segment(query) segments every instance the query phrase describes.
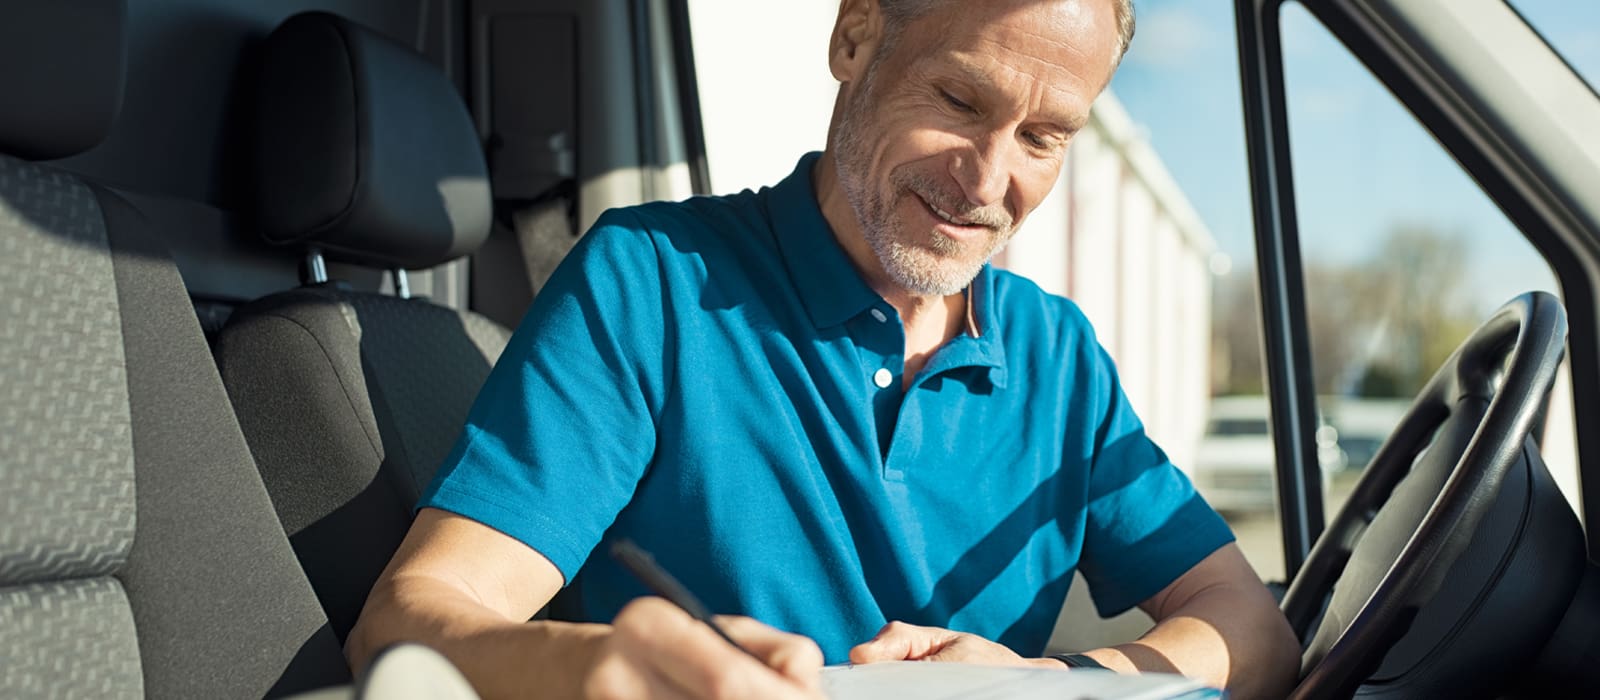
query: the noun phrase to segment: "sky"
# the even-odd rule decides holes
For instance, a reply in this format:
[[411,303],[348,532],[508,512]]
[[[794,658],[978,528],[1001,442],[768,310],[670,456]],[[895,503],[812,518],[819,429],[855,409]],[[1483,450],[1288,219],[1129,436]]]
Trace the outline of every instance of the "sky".
[[[1472,245],[1474,305],[1485,313],[1514,294],[1532,288],[1556,289],[1548,267],[1461,169],[1381,84],[1303,9],[1291,2],[1284,7],[1283,26],[1291,144],[1302,245],[1308,258],[1352,263],[1368,257],[1386,232],[1398,225],[1423,225],[1464,237]],[[1254,255],[1232,0],[1137,0],[1138,28],[1134,43],[1111,87],[1190,199],[1237,270],[1248,266]],[[1582,74],[1600,78],[1600,3],[1559,0],[1513,0],[1512,4]]]

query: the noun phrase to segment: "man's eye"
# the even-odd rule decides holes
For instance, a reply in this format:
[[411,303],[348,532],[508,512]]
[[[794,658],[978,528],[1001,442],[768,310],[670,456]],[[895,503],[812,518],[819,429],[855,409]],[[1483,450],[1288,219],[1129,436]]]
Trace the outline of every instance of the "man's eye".
[[972,106],[949,93],[945,91],[941,91],[942,96],[951,106],[959,111],[971,113],[975,111]]
[[1051,141],[1033,132],[1024,132],[1023,137],[1027,144],[1032,147],[1040,149],[1047,149],[1051,147]]

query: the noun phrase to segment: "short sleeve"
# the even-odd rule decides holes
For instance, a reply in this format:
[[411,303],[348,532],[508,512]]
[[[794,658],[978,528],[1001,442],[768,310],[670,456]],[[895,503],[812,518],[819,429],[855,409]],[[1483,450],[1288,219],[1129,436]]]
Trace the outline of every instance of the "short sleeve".
[[1104,412],[1096,432],[1088,492],[1087,522],[1081,567],[1100,615],[1107,617],[1120,613],[1155,595],[1207,556],[1234,539],[1231,530],[1194,489],[1186,476],[1171,463],[1163,451],[1149,438],[1121,388],[1112,360],[1098,344],[1090,341],[1091,351],[1087,364],[1093,368],[1090,386]]
[[479,394],[460,437],[419,503],[471,518],[523,542],[550,559],[569,582],[631,497],[655,450],[655,424],[663,394],[665,318],[660,262],[651,235],[632,212],[616,210],[606,213],[558,267],[525,316]]

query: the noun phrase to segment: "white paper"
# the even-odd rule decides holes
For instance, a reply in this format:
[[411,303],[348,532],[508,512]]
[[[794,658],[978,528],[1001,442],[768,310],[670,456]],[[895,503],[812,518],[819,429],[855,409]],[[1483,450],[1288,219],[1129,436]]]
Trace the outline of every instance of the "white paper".
[[822,669],[822,684],[825,694],[832,700],[1010,700],[1020,698],[1059,698],[1067,700],[1115,699],[1124,700],[1153,700],[1181,697],[1217,697],[1221,695],[1197,682],[1177,675],[1165,674],[1125,675],[1098,669],[1047,669],[987,666],[955,663],[906,661],[850,666],[832,666]]

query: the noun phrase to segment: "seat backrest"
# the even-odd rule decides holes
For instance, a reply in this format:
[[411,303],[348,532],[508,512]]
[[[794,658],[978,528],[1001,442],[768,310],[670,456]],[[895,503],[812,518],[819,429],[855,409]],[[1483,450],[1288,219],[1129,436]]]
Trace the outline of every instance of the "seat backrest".
[[139,212],[118,195],[65,172],[24,160],[59,158],[91,147],[106,135],[121,103],[124,9],[121,0],[85,0],[69,3],[5,3],[0,9],[0,88],[8,103],[0,115],[0,697],[124,697],[201,698],[274,696],[349,681],[341,652],[275,520],[189,303],[180,276]]
[[[409,528],[415,502],[459,434],[477,392],[510,336],[507,329],[477,314],[449,309],[422,299],[354,292],[326,282],[271,295],[235,310],[214,344],[218,367],[284,528],[340,639],[349,633],[372,586]],[[411,50],[339,16],[309,12],[289,19],[266,40],[256,107],[257,208],[264,238],[296,256],[315,250],[336,260],[380,268],[422,268],[441,264],[475,249],[488,234],[491,204],[481,146],[461,98],[439,69]]]

